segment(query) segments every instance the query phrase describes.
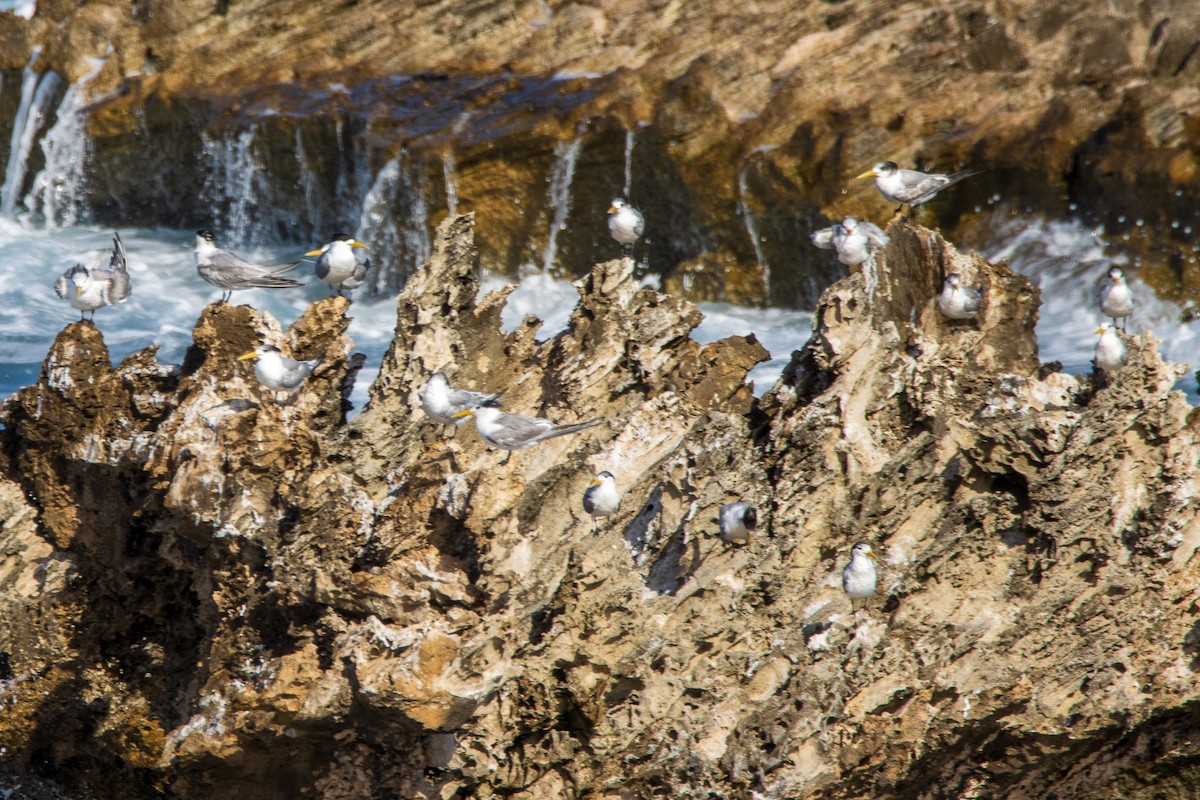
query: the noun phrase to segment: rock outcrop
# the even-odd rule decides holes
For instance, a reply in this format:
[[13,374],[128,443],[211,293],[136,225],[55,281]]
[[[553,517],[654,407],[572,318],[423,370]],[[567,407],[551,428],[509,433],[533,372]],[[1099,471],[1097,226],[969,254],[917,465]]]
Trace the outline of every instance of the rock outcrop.
[[[897,219],[876,261],[823,294],[812,338],[761,402],[743,381],[765,352],[750,338],[698,345],[687,336],[701,316],[689,303],[636,286],[628,259],[599,263],[584,280],[568,331],[539,342],[533,318],[505,336],[498,326],[505,290],[478,300],[472,218],[444,222],[432,258],[397,297],[397,332],[365,411],[347,424],[341,397],[350,366],[345,299],[321,299],[287,332],[246,306],[210,305],[182,367],[163,365],[146,349],[111,367],[101,334],[87,322],[66,327],[47,357],[42,377],[5,407],[0,493],[0,766],[93,797],[689,797],[960,798],[1113,797],[1150,784],[1165,797],[1185,797],[1195,758],[1199,523],[1191,494],[1197,467],[1196,419],[1148,334],[1130,337],[1130,365],[1098,383],[1041,369],[1034,346],[1038,290],[1006,268],[958,251],[938,234]],[[503,391],[506,409],[568,422],[599,416],[602,426],[502,458],[465,425],[452,434],[422,415],[419,391],[437,368],[465,387]],[[292,404],[277,405],[235,358],[264,337],[300,357],[328,356]],[[839,571],[854,540],[869,540],[885,557],[877,599],[855,610],[840,590]],[[978,321],[948,322],[936,310],[936,288],[949,270],[985,289]],[[603,468],[616,473],[624,505],[596,534],[579,500],[592,475]],[[716,509],[740,497],[757,505],[763,523],[749,547],[717,537]]]

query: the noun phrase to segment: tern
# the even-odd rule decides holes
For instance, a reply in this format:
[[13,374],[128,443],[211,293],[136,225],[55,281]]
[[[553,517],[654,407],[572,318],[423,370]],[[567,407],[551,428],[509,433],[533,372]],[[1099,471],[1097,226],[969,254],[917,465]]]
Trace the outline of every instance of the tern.
[[952,273],[945,278],[942,290],[938,298],[938,306],[943,315],[952,320],[962,320],[975,318],[980,310],[982,298],[982,292],[978,289],[974,289],[964,286],[960,274]]
[[1100,308],[1103,314],[1113,319],[1114,327],[1121,319],[1121,328],[1125,331],[1127,324],[1127,319],[1133,312],[1133,296],[1122,269],[1114,266],[1107,272],[1107,280],[1102,283],[1099,292],[1099,300]]
[[286,265],[267,266],[252,264],[233,253],[217,247],[214,233],[207,228],[197,232],[195,242],[195,252],[197,271],[203,279],[224,291],[222,302],[229,302],[233,291],[255,288],[289,288],[300,287],[305,284],[280,276],[300,265],[300,260]]
[[874,177],[877,188],[886,199],[899,205],[897,212],[905,205],[912,207],[922,204],[930,200],[942,190],[966,178],[979,173],[978,169],[969,168],[952,174],[937,174],[899,168],[893,161],[883,161],[874,165],[872,169],[859,175],[857,179]]
[[443,371],[438,371],[433,374],[425,386],[422,396],[422,408],[429,417],[444,425],[459,425],[466,421],[466,417],[461,412],[487,405],[497,405],[504,391],[489,394],[453,388]]
[[113,233],[113,246],[107,269],[100,269],[104,254],[97,254],[88,268],[77,264],[65,271],[54,283],[55,293],[81,312],[81,322],[86,312],[90,312],[93,319],[96,308],[125,303],[131,295],[131,285],[127,267],[126,251],[118,233]]
[[1115,372],[1128,362],[1128,354],[1126,346],[1111,323],[1105,321],[1094,333],[1100,336],[1097,342],[1094,353],[1094,365],[1106,373]]
[[722,538],[731,543],[743,542],[747,545],[752,544],[752,532],[757,528],[757,513],[754,507],[743,501],[722,505],[719,514],[720,529]]
[[583,496],[583,509],[593,517],[594,527],[594,532],[599,532],[598,521],[600,517],[607,517],[615,513],[619,510],[621,502],[621,495],[615,481],[615,477],[611,472],[603,471],[596,475],[595,480],[590,483]]
[[283,356],[281,350],[273,345],[264,345],[240,356],[238,360],[255,360],[255,376],[261,384],[276,394],[285,392],[289,397],[299,390],[305,381],[322,362],[324,357],[306,361],[293,359]]
[[364,250],[368,247],[347,234],[339,233],[328,243],[317,249],[306,253],[305,256],[316,256],[315,273],[320,280],[333,288],[340,295],[343,290],[352,290],[360,286],[365,282],[367,270],[372,266],[370,260],[365,253],[360,253],[359,249]]
[[502,464],[507,463],[511,451],[528,448],[549,439],[583,431],[600,424],[603,419],[597,418],[574,424],[559,425],[548,419],[509,414],[489,405],[473,409],[467,409],[455,414],[456,419],[474,415],[477,432],[482,440],[493,447],[509,451]]
[[866,262],[877,248],[886,246],[890,240],[884,231],[871,222],[861,221],[854,217],[845,217],[841,222],[815,232],[810,236],[814,245],[823,249],[835,249],[839,262],[848,266],[855,266]]
[[642,214],[621,197],[612,201],[607,213],[608,227],[611,235],[622,247],[627,253],[631,251],[633,244],[644,234],[644,219]]
[[842,570],[842,582],[843,590],[852,602],[856,600],[863,600],[874,595],[877,588],[877,572],[875,564],[878,560],[869,544],[865,542],[857,542],[851,550],[851,560]]

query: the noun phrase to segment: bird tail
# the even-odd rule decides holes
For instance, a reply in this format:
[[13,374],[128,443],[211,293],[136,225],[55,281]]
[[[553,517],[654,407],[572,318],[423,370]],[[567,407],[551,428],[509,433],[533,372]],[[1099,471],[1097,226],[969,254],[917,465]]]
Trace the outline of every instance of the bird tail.
[[269,275],[281,275],[294,269],[300,265],[304,261],[298,261],[269,268],[270,272]]
[[593,418],[593,419],[578,423],[560,426],[557,426],[551,434],[544,438],[549,438],[576,433],[589,429],[598,425],[603,421],[602,418]]
[[125,248],[117,232],[113,232],[113,249],[109,266],[110,270],[123,273],[127,272],[127,257]]
[[972,176],[979,174],[984,171],[982,168],[970,167],[950,175],[945,185],[939,188],[945,188]]
[[288,278],[278,277],[277,274],[268,274],[248,281],[249,285],[255,288],[292,288],[305,286],[305,284]]

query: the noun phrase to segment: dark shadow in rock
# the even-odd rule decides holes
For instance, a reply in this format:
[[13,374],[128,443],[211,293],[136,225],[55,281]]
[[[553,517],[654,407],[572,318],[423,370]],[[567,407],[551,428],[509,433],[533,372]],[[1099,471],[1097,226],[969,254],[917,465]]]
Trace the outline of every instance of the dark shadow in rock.
[[650,526],[661,515],[663,490],[661,484],[653,490],[643,505],[642,509],[626,528],[622,535],[629,547],[635,564],[639,563],[650,542],[652,534]]

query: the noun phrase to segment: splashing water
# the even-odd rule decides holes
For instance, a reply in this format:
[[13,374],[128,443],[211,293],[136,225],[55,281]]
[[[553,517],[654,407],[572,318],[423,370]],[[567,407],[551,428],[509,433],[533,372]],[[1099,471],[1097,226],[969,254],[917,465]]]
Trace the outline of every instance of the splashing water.
[[63,80],[51,70],[39,75],[33,69],[41,50],[35,49],[34,55],[23,73],[21,95],[12,133],[10,152],[3,186],[0,190],[0,216],[11,218],[15,215],[17,201],[20,196],[28,168],[28,160],[38,134],[48,117],[50,105],[54,99]]

